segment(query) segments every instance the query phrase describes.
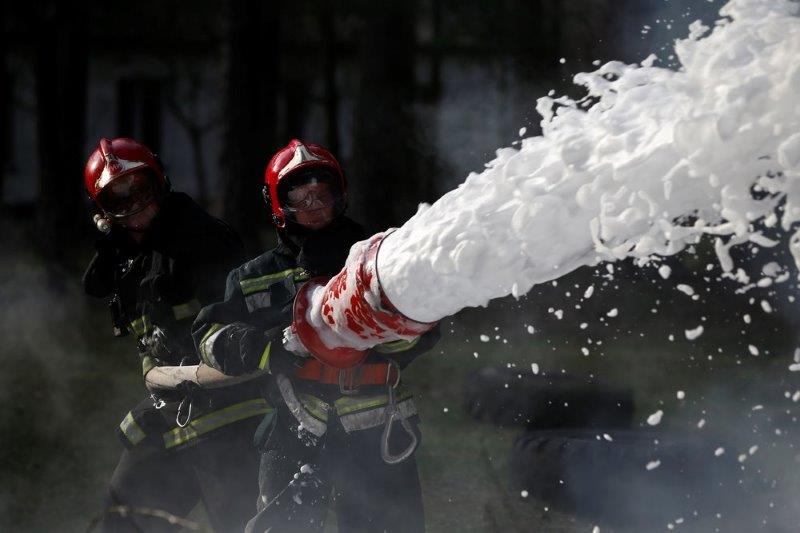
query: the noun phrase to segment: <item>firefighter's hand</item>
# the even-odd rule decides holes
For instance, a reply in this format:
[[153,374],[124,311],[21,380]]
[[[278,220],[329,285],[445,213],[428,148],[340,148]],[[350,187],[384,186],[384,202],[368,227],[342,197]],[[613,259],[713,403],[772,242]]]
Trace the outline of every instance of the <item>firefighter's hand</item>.
[[282,344],[285,350],[292,353],[297,356],[302,357],[308,357],[310,354],[307,348],[302,343],[300,339],[291,326],[284,328]]
[[140,351],[142,355],[148,355],[159,360],[169,360],[172,353],[169,343],[169,338],[163,330],[156,325],[149,334],[140,339]]
[[203,387],[194,381],[186,380],[177,385],[176,389],[186,397],[192,400],[199,400],[205,398],[207,394]]
[[109,234],[105,234],[95,239],[94,244],[95,251],[102,257],[107,258],[111,258],[115,257],[118,251],[118,242]]

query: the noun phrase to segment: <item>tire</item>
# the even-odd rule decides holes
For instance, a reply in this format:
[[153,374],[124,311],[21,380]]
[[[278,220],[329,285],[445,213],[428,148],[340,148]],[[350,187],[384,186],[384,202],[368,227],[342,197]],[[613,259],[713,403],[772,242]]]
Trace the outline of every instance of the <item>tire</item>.
[[[511,487],[568,512],[617,525],[640,524],[663,524],[682,516],[689,516],[695,511],[717,512],[736,508],[737,502],[744,502],[747,483],[741,483],[742,473],[731,453],[716,458],[714,451],[720,444],[687,437],[665,436],[647,431],[626,430],[611,432],[611,442],[591,430],[572,431],[525,431],[514,443],[509,462]],[[650,470],[645,466],[656,460],[661,461],[657,467]]]
[[524,426],[530,429],[579,428],[630,428],[633,420],[634,404],[632,390],[614,387],[610,385],[566,375],[541,376],[511,368],[493,367],[483,368],[470,374],[465,385],[465,407],[474,419],[488,421],[500,426]]

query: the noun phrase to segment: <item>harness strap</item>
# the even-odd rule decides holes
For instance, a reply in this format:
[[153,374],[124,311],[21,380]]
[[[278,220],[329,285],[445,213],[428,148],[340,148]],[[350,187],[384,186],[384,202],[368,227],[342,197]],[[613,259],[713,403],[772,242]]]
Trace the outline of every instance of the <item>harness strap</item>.
[[385,363],[378,363],[362,364],[350,369],[340,369],[324,364],[313,358],[309,358],[304,365],[295,371],[294,377],[300,379],[314,381],[325,384],[341,385],[344,390],[351,390],[362,386],[377,385],[384,386],[387,382],[397,382],[399,378],[399,370],[396,366]]
[[[284,374],[276,374],[275,379],[282,398],[288,407],[291,413],[300,424],[313,435],[318,438],[325,434],[327,429],[327,425],[325,421],[315,418],[312,413],[308,411],[306,407],[296,394],[290,380]],[[322,409],[322,404],[318,406]]]

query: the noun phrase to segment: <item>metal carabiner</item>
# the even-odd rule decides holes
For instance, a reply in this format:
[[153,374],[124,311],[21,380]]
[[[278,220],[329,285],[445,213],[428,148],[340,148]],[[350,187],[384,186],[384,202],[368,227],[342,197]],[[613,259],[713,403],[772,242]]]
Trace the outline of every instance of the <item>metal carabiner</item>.
[[[400,423],[402,428],[411,437],[411,442],[405,450],[398,454],[392,454],[389,449],[389,443],[394,422],[399,413],[397,406],[395,394],[395,389],[400,381],[398,368],[398,376],[394,384],[388,384],[390,371],[387,371],[388,402],[385,408],[386,420],[381,440],[381,459],[388,464],[397,464],[402,462],[409,458],[415,451],[420,441],[407,418],[401,418]],[[393,364],[396,366],[396,362],[390,362],[390,369]]]
[[153,402],[153,405],[156,410],[159,410],[163,408],[166,404],[166,402],[162,399],[158,397],[153,393],[152,394],[151,392],[150,397]]
[[[187,426],[191,421],[192,413],[192,409],[193,403],[191,399],[185,396],[181,401],[178,407],[175,420],[178,427],[183,428]],[[188,399],[189,404],[188,407],[188,411],[184,422],[181,422],[181,413]]]
[[[191,422],[192,416],[193,400],[188,396],[184,396],[179,405],[176,415],[175,421],[179,428],[184,428]],[[181,414],[188,399],[188,411],[185,418],[184,423],[180,421]],[[181,367],[189,360],[189,356],[183,356],[177,366]]]

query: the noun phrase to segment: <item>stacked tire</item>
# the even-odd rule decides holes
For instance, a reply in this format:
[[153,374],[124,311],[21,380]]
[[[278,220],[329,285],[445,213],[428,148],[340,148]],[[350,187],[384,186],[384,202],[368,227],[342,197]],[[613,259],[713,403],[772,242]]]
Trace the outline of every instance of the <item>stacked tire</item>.
[[634,402],[632,390],[564,374],[543,376],[504,367],[486,367],[470,375],[465,386],[465,407],[474,418],[501,426],[521,426],[525,428],[513,445],[509,460],[509,476],[512,489],[534,501],[545,502],[561,510],[592,520],[616,526],[654,527],[679,518],[726,510],[744,500],[748,485],[742,481],[740,467],[732,454],[719,456],[714,452],[720,445],[691,437],[633,427]]
[[595,520],[616,525],[647,524],[663,524],[684,516],[726,512],[744,499],[746,490],[735,458],[731,455],[716,457],[714,444],[690,436],[667,435],[635,430],[618,430],[602,436],[593,430],[572,430],[568,431],[527,431],[516,439],[511,452],[509,464],[511,487],[559,508]]
[[588,379],[583,379],[568,375],[539,375],[511,368],[494,366],[483,368],[469,375],[465,387],[465,408],[475,419],[490,422],[499,426],[523,426],[529,429],[578,428],[630,428],[632,423],[634,408],[633,394],[631,390]]

